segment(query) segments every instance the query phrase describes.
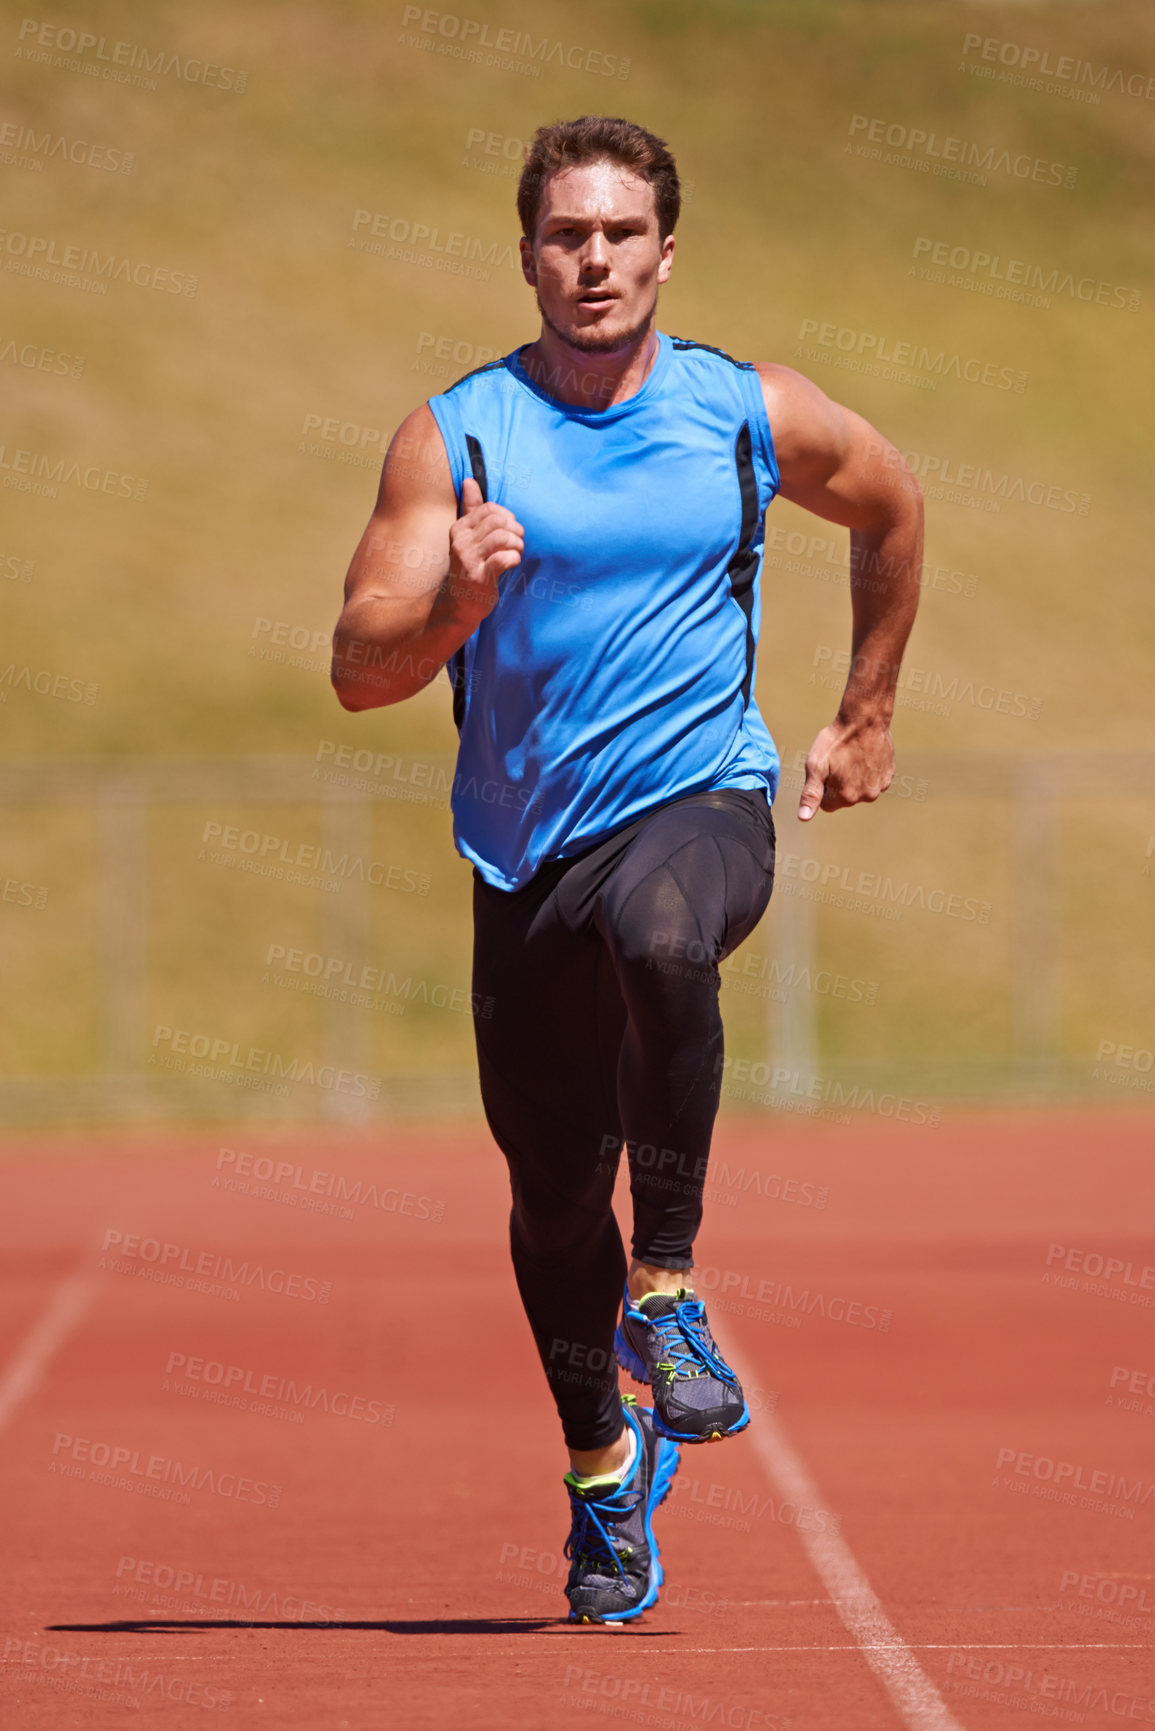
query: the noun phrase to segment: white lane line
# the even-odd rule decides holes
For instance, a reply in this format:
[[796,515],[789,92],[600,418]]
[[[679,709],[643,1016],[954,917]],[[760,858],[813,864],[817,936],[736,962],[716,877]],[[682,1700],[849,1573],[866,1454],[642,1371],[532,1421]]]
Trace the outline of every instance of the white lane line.
[[77,1271],[63,1281],[56,1290],[46,1309],[30,1330],[0,1378],[0,1431],[17,1409],[35,1390],[56,1351],[86,1311],[102,1283],[90,1273]]
[[[862,1652],[859,1643],[806,1646],[767,1645],[726,1647],[688,1646],[681,1642],[666,1644],[647,1638],[637,1631],[632,1637],[633,1641],[640,1644],[646,1654],[664,1654],[679,1655],[692,1654],[715,1655],[731,1653],[799,1653]],[[572,1644],[573,1640],[594,1642],[611,1630],[626,1630],[622,1645],[629,1641],[628,1624],[583,1625],[581,1633],[565,1633],[542,1630],[525,1631],[525,1639],[536,1641],[559,1639]],[[487,1649],[486,1653],[495,1656],[525,1655],[525,1648]],[[1062,1651],[1076,1651],[1084,1649],[1060,1643],[1048,1644]],[[926,1648],[920,1645],[919,1650],[957,1650],[948,1645]],[[462,1631],[460,1638],[464,1640],[477,1638]],[[455,1637],[438,1634],[437,1641],[444,1641]],[[368,1627],[375,1631],[381,1626],[368,1622]],[[1111,1645],[1110,1651],[1130,1650]],[[1149,1645],[1142,1645],[1140,1650],[1151,1651]]]
[[[913,1651],[989,1651],[994,1650],[1027,1651],[1054,1650],[1062,1651],[1101,1650],[1117,1651],[1130,1650],[1152,1651],[1152,1643],[1117,1643],[1091,1644],[1049,1643],[1007,1644],[917,1643],[905,1643]],[[808,1652],[861,1651],[860,1643],[832,1644],[768,1645],[712,1647],[677,1645],[663,1647],[648,1639],[644,1643],[646,1652],[697,1653],[779,1652]],[[598,1629],[598,1633],[625,1628],[623,1624],[607,1624]],[[595,1639],[594,1635],[583,1632],[580,1639]],[[551,1638],[547,1632],[542,1632],[541,1638]],[[557,1638],[574,1639],[570,1634]]]
[[[893,1702],[909,1731],[964,1731],[918,1663],[912,1651],[886,1617],[878,1599],[844,1539],[829,1531],[813,1531],[794,1528],[840,1617]],[[829,1507],[774,1416],[763,1412],[748,1432],[764,1470],[779,1493],[798,1507],[823,1508]],[[755,1386],[756,1380],[726,1340],[718,1343],[745,1388]],[[716,1339],[720,1332],[711,1318]]]

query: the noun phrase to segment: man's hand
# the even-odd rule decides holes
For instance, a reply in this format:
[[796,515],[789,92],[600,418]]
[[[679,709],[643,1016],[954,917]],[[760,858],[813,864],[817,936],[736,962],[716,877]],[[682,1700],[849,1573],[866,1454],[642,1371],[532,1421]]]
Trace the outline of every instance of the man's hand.
[[808,822],[820,808],[828,812],[875,800],[891,785],[895,764],[893,744],[888,724],[880,719],[870,723],[850,723],[838,721],[822,729],[813,742],[806,760],[805,779],[798,810],[799,820]]
[[501,505],[483,502],[480,486],[474,478],[464,479],[462,495],[463,512],[449,530],[450,554],[447,588],[454,612],[461,621],[475,626],[493,610],[497,603],[499,578],[522,561],[524,550],[524,529],[511,511]]

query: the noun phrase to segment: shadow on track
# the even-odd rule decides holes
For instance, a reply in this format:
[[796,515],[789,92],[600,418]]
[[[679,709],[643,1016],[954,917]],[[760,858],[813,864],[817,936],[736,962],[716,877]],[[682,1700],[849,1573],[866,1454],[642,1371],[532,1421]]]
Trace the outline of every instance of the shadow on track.
[[[317,1621],[278,1621],[227,1619],[154,1619],[129,1619],[90,1624],[47,1625],[46,1632],[125,1633],[149,1634],[170,1633],[191,1633],[200,1630],[236,1629],[297,1630],[305,1631],[334,1630],[385,1632],[398,1635],[475,1634],[502,1634],[544,1632],[586,1634],[600,1626],[572,1624],[565,1618],[480,1618]],[[659,1631],[627,1628],[630,1633],[642,1635]]]

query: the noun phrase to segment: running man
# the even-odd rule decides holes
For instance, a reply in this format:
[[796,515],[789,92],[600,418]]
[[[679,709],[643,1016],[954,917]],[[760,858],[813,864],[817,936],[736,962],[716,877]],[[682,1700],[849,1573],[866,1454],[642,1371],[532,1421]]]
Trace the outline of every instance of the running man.
[[[879,797],[894,776],[890,723],[900,660],[916,612],[921,564],[921,495],[898,453],[865,422],[787,366],[740,363],[710,345],[671,337],[656,328],[657,298],[673,267],[680,196],[675,162],[661,139],[625,120],[588,117],[538,130],[518,186],[522,268],[542,315],[538,339],[469,375],[406,417],[388,450],[375,510],[351,564],[334,642],[333,681],[343,707],[355,712],[406,700],[448,667],[460,744],[453,799],[455,845],[474,868],[474,991],[493,1003],[492,1018],[474,1022],[486,1119],[510,1167],[514,1273],[570,1451],[570,1619],[630,1620],[656,1601],[662,1576],[651,1520],[676,1471],[679,1446],[732,1436],[750,1422],[741,1387],[714,1342],[690,1272],[723,1067],[718,965],[757,926],[771,895],[778,754],[753,698],[765,512],[776,493],[851,532],[853,667],[836,716],[811,745],[798,814],[803,821]],[[621,1151],[626,1150],[634,1209],[629,1267],[611,1205]],[[653,1391],[653,1409],[618,1391],[618,1363]]]

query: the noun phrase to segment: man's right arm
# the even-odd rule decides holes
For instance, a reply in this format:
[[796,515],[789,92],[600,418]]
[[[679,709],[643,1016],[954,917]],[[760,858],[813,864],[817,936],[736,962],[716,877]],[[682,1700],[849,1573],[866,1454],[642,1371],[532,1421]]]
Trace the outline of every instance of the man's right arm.
[[392,441],[385,460],[376,506],[349,568],[345,584],[345,604],[335,631],[331,678],[339,700],[346,710],[358,711],[397,703],[425,688],[497,603],[499,576],[521,561],[524,535],[512,513],[500,505],[483,503],[476,481],[466,479],[460,517],[444,442],[431,410],[425,404],[406,418]]

